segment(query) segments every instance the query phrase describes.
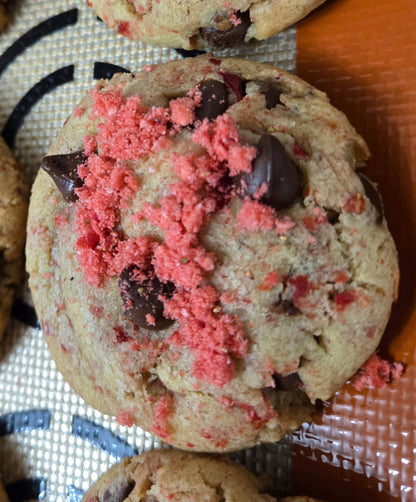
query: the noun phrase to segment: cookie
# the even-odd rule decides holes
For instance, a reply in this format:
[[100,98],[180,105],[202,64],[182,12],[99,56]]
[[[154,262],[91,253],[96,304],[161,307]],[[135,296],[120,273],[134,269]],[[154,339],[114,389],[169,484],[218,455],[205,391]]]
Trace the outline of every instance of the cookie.
[[0,478],[0,502],[9,502],[9,499],[6,493],[3,485],[1,475]]
[[155,450],[135,457],[125,458],[100,477],[85,494],[82,501],[86,502],[123,501],[138,502],[147,501],[158,502],[171,501],[220,500],[224,502],[242,500],[249,502],[314,502],[314,500],[306,497],[291,497],[279,499],[267,494],[267,490],[271,487],[269,477],[257,477],[242,466],[233,462],[225,456],[210,456],[170,450]]
[[188,0],[180,2],[172,0],[161,2],[146,2],[142,0],[89,0],[89,4],[97,14],[108,26],[129,39],[176,48],[191,49],[203,49],[208,46],[220,48],[231,47],[252,39],[263,40],[285,29],[304,17],[315,8],[324,2],[324,0],[263,0],[256,2],[244,0],[233,0],[229,2]]
[[85,401],[125,425],[136,424],[179,448],[206,451],[231,450],[278,440],[309,418],[316,400],[328,400],[377,348],[397,292],[398,272],[396,250],[384,218],[382,204],[375,186],[355,168],[363,167],[369,151],[343,114],[332,107],[325,95],[289,73],[257,62],[203,56],[153,67],[134,75],[119,74],[110,81],[100,81],[72,113],[45,158],[33,188],[29,212],[27,260],[31,291],[43,331],[59,370]]
[[12,155],[4,140],[0,136],[0,295],[1,299],[0,308],[0,339],[3,334],[9,318],[14,296],[15,290],[22,277],[23,267],[23,253],[28,202],[29,194],[22,168]]
[[2,30],[7,23],[9,19],[9,14],[8,14],[6,5],[5,4],[9,1],[7,0],[0,0],[0,30]]

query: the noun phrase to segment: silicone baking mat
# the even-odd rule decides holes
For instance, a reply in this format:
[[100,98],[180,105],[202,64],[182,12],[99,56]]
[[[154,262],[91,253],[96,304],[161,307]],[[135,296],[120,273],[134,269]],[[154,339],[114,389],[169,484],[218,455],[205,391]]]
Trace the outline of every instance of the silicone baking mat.
[[[315,494],[329,501],[412,501],[416,499],[415,436],[414,342],[415,318],[413,314],[416,277],[414,260],[416,215],[412,162],[415,158],[416,85],[413,27],[416,16],[414,0],[338,0],[328,2],[305,22],[267,41],[220,53],[268,62],[297,73],[328,93],[334,104],[345,111],[355,126],[365,137],[374,155],[367,171],[379,184],[385,202],[387,217],[399,248],[402,273],[400,299],[394,310],[382,351],[408,363],[405,377],[382,391],[355,392],[347,384],[313,425],[306,425],[297,433],[281,442],[236,453],[234,457],[255,472],[268,472],[274,477],[280,490]],[[123,427],[87,406],[71,390],[56,370],[40,332],[27,289],[23,284],[6,334],[0,346],[0,469],[12,500],[78,501],[91,482],[122,456],[167,446],[138,428]],[[136,71],[145,65],[185,57],[185,53],[131,42],[109,31],[82,0],[15,0],[7,29],[0,36],[0,127],[31,182],[52,140],[77,101],[100,78],[121,70]]]
[[[123,456],[166,446],[149,434],[136,427],[123,427],[89,407],[73,393],[57,371],[42,337],[26,286],[22,285],[7,332],[0,346],[0,470],[12,501],[35,499],[50,501],[79,501],[84,492],[95,479]],[[83,0],[16,0],[12,2],[11,19],[5,31],[0,34],[0,126],[3,136],[24,168],[29,180],[33,181],[41,160],[64,121],[86,90],[92,87],[99,78],[109,77],[116,71],[138,71],[145,65],[186,57],[188,53],[131,42],[112,32],[97,18]],[[290,437],[279,443],[236,453],[233,457],[252,470],[271,474],[282,491],[290,489]],[[266,62],[291,70],[295,68],[295,29],[289,29],[266,43],[253,44],[231,51],[216,52],[219,55],[234,55]]]
[[294,488],[335,501],[416,501],[416,495],[416,317],[415,313],[416,289],[416,66],[416,2],[412,0],[336,0],[327,4],[297,26],[297,73],[327,93],[334,105],[343,110],[366,140],[372,153],[366,172],[378,183],[383,198],[387,220],[398,248],[401,273],[399,299],[393,309],[391,320],[382,342],[381,355],[405,362],[407,366],[404,376],[383,390],[358,392],[347,384],[313,425],[305,426],[293,438],[292,480]]

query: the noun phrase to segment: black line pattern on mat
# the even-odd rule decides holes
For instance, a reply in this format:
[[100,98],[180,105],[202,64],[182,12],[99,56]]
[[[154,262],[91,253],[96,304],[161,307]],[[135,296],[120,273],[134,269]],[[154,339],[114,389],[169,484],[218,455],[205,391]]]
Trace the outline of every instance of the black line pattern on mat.
[[81,502],[83,496],[85,492],[74,485],[69,485],[67,488],[67,502]]
[[33,328],[37,329],[41,329],[40,323],[37,317],[35,309],[31,306],[19,299],[15,299],[13,305],[11,314],[13,318],[22,323]]
[[206,54],[206,52],[198,50],[189,50],[178,48],[176,48],[175,51],[184,58],[189,57],[195,57],[201,55]]
[[16,135],[18,130],[22,124],[26,115],[30,112],[31,109],[43,96],[52,91],[59,86],[74,80],[74,65],[71,65],[61,68],[50,74],[33,86],[23,97],[16,106],[7,121],[3,130],[3,137],[10,149],[13,149]]
[[12,44],[0,57],[0,75],[4,72],[8,65],[21,54],[30,46],[34,44],[42,38],[69,25],[74,25],[78,19],[78,9],[75,8],[59,14],[55,16],[51,17],[32,28]]
[[131,73],[130,71],[120,66],[113,64],[105,62],[94,62],[93,79],[109,79],[116,73]]
[[83,439],[100,448],[118,459],[128,456],[136,455],[138,451],[125,441],[117,436],[106,427],[74,414],[72,422],[72,434]]
[[18,412],[14,412],[0,416],[0,437],[12,434],[16,434],[22,431],[29,430],[48,430],[50,426],[51,414],[50,410],[40,409],[31,409]]
[[40,477],[38,478],[29,478],[16,481],[6,485],[5,488],[8,496],[11,502],[22,502],[28,500],[43,500],[46,495],[46,486],[47,482],[45,478]]

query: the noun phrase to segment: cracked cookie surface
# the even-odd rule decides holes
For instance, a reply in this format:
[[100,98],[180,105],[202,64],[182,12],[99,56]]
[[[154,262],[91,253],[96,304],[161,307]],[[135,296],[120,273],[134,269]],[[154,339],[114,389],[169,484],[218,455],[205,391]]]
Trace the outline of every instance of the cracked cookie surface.
[[23,253],[28,201],[29,194],[22,168],[14,158],[4,140],[0,137],[0,293],[1,297],[0,310],[0,339],[3,334],[7,324],[12,306],[15,290],[22,277],[23,269]]
[[267,490],[271,488],[271,480],[265,476],[257,477],[242,466],[233,462],[225,456],[209,456],[169,450],[160,450],[146,453],[133,457],[126,458],[114,466],[97,480],[84,495],[83,502],[103,502],[108,501],[153,502],[209,500],[214,502],[229,502],[237,500],[243,500],[249,502],[320,502],[307,497],[296,497],[276,498],[267,494]]
[[381,201],[373,184],[354,169],[363,167],[368,154],[367,146],[341,113],[330,105],[325,95],[289,73],[256,62],[202,57],[157,66],[134,76],[125,74],[100,82],[77,106],[48,153],[34,185],[29,212],[27,262],[33,299],[49,347],[62,375],[88,403],[127,426],[135,423],[178,447],[200,451],[232,450],[263,442],[276,441],[308,419],[316,399],[328,400],[375,350],[386,325],[398,285],[397,254],[383,215]]
[[90,0],[89,4],[103,21],[111,28],[130,39],[177,48],[192,49],[202,49],[208,46],[221,48],[234,46],[251,39],[264,40],[288,27],[304,17],[315,8],[324,2],[324,0],[263,0],[254,2],[246,0],[232,0],[226,4],[217,0],[211,1],[187,0],[180,2],[163,0],[163,2],[143,0]]

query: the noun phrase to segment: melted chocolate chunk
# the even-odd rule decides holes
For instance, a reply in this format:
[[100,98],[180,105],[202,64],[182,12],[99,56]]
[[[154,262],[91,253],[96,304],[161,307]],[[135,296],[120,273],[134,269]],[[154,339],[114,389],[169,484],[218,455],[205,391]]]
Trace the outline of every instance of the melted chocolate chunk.
[[328,209],[326,210],[327,216],[327,222],[333,225],[339,222],[339,212],[336,211],[332,209]]
[[279,104],[282,104],[280,100],[281,91],[276,85],[271,82],[265,81],[256,81],[259,87],[259,92],[265,96],[266,104],[266,108],[269,109],[275,108],[274,107]]
[[362,183],[365,193],[365,194],[375,208],[377,213],[376,223],[380,225],[383,221],[384,215],[383,207],[381,197],[379,193],[371,181],[363,174],[359,173],[358,176]]
[[[121,273],[119,279],[119,288],[121,296],[123,300],[123,309],[126,317],[132,321],[140,327],[151,330],[158,331],[166,328],[173,324],[174,320],[168,319],[163,316],[164,305],[159,296],[171,297],[174,287],[172,283],[161,283],[156,276],[139,283],[134,277],[135,267],[131,266],[124,269]],[[154,319],[154,323],[147,322],[149,314]]]
[[272,135],[265,134],[261,137],[257,146],[258,154],[253,163],[253,167],[252,172],[243,176],[239,181],[243,195],[254,196],[258,190],[266,184],[267,188],[266,192],[261,196],[260,201],[276,209],[281,209],[287,207],[297,199],[301,188],[300,175],[296,166],[288,156],[282,144]]
[[287,391],[294,390],[302,386],[302,382],[297,372],[296,372],[283,376],[280,374],[273,374],[273,378],[275,385],[276,390]]
[[239,24],[232,25],[229,29],[225,30],[209,27],[200,28],[200,35],[210,45],[220,48],[232,47],[244,41],[245,36],[251,23],[250,18],[249,11],[243,12],[237,11],[236,14],[237,18],[241,21]]
[[79,165],[85,163],[86,159],[83,151],[77,151],[77,152],[66,154],[52,155],[44,157],[41,162],[41,166],[51,177],[67,202],[74,202],[78,198],[75,192],[75,188],[82,187],[83,181],[79,178],[77,170]]
[[122,481],[119,486],[115,487],[111,487],[105,491],[102,497],[102,502],[123,502],[129,495],[135,487],[135,481]]
[[203,119],[207,118],[211,120],[224,113],[228,107],[227,90],[223,83],[214,79],[211,79],[204,81],[200,84],[199,89],[202,95],[202,100],[200,105],[196,110],[196,115],[198,119],[202,121]]

